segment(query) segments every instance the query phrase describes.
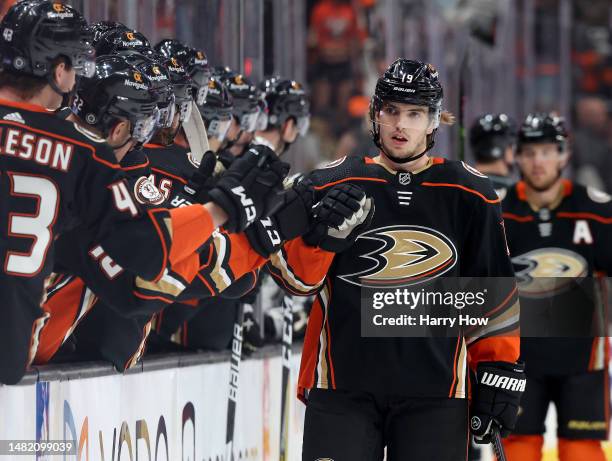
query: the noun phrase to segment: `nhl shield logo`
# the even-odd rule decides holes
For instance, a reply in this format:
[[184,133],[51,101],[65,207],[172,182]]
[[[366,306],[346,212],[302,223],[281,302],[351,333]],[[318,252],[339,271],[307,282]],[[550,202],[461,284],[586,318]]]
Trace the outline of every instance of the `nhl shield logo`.
[[410,184],[411,180],[411,176],[410,173],[406,172],[402,173],[399,173],[399,183],[402,185],[406,185]]

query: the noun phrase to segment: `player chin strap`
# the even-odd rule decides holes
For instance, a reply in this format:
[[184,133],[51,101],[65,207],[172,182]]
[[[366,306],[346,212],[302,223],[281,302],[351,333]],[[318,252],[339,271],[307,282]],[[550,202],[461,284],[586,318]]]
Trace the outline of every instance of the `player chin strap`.
[[381,149],[381,152],[394,163],[403,164],[415,161],[422,157],[426,154],[428,150],[423,151],[422,153],[408,158],[400,158],[393,156],[389,154],[383,149]]
[[62,104],[64,104],[69,100],[71,95],[76,92],[77,81],[75,84],[73,90],[67,92],[63,92],[59,87],[55,81],[52,75],[53,74],[47,74],[46,78],[47,82],[54,92],[55,92],[59,95],[62,96],[63,100]]

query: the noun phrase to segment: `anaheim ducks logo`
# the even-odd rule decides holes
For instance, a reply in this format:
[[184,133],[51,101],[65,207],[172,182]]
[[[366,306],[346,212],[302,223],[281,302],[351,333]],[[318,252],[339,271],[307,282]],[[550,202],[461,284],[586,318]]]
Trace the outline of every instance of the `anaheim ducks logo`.
[[422,283],[433,278],[438,277],[454,267],[457,261],[457,251],[452,241],[443,234],[431,228],[413,225],[391,226],[372,230],[360,235],[358,239],[373,240],[382,244],[372,252],[360,256],[374,262],[373,266],[360,272],[340,276],[340,278],[350,283],[365,287],[398,287]]
[[584,257],[579,254],[569,250],[554,247],[534,250],[511,259],[515,266],[520,294],[531,298],[539,298],[548,297],[562,292],[572,285],[576,278],[585,277],[588,273],[588,264]]

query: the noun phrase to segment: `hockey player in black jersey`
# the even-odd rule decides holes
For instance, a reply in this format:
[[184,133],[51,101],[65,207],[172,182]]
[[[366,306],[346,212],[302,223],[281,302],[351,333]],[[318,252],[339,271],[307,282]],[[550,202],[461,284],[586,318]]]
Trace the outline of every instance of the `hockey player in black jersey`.
[[470,129],[469,138],[470,146],[476,162],[475,166],[477,170],[489,177],[495,190],[510,186],[513,182],[511,175],[514,162],[514,152],[516,141],[516,129],[514,121],[507,114],[484,114],[475,121]]
[[[507,389],[493,386],[488,377],[504,377],[524,384],[522,365],[516,364],[519,354],[518,305],[511,264],[507,252],[498,197],[486,177],[466,164],[429,156],[439,124],[450,117],[442,112],[442,90],[436,69],[430,64],[398,58],[378,81],[371,103],[372,135],[381,152],[375,159],[346,157],[306,176],[319,192],[335,184],[355,184],[363,188],[376,207],[369,227],[357,225],[346,233],[315,228],[300,239],[290,241],[270,261],[272,274],[290,293],[318,293],[307,326],[298,385],[299,397],[307,403],[302,459],[365,460],[382,460],[386,446],[386,460],[455,460],[466,459],[469,430],[482,442],[486,442],[496,426],[505,434],[514,427],[522,387]],[[485,304],[490,316],[487,331],[475,330],[455,337],[389,338],[362,337],[360,308],[363,290],[379,289],[433,281],[440,277],[499,277],[506,281]],[[320,217],[334,210],[320,209]],[[470,372],[474,372],[477,380],[470,380]]]
[[[262,185],[269,155],[250,157],[238,174],[239,166],[227,178],[225,189],[218,198],[224,208],[212,203],[172,213],[164,209],[154,212],[143,212],[129,194],[119,167],[109,146],[97,136],[55,116],[53,112],[73,88],[76,74],[89,77],[95,69],[89,31],[83,17],[68,5],[46,2],[20,2],[11,8],[1,23],[0,51],[3,61],[3,71],[0,78],[0,113],[3,145],[0,165],[2,206],[0,217],[5,232],[0,249],[4,264],[0,282],[4,308],[0,331],[0,382],[13,383],[19,380],[36,345],[29,340],[44,323],[45,317],[40,309],[44,282],[51,270],[55,237],[79,223],[95,229],[108,252],[121,264],[150,279],[161,277],[169,264],[198,248],[210,235],[215,227],[227,221],[238,227],[245,227],[251,214],[229,190],[240,185],[253,196],[256,211],[263,212],[270,189],[270,178],[280,182],[281,174],[270,170],[270,177]],[[135,72],[122,83],[128,86],[141,85]],[[129,132],[146,131],[145,124],[130,127]],[[111,238],[111,234],[124,236],[121,241]]]
[[604,461],[605,457],[600,441],[608,439],[609,421],[608,351],[607,330],[598,331],[592,320],[605,316],[605,278],[612,270],[612,200],[609,195],[589,187],[584,187],[562,177],[562,172],[569,159],[568,134],[561,118],[553,114],[539,113],[528,115],[520,128],[518,136],[517,163],[523,180],[501,191],[503,212],[510,251],[519,282],[519,291],[524,312],[528,312],[522,323],[521,357],[526,363],[527,387],[521,403],[521,411],[514,434],[504,441],[509,461],[541,461],[546,415],[551,401],[556,406],[558,420],[557,429],[559,460],[564,461]]

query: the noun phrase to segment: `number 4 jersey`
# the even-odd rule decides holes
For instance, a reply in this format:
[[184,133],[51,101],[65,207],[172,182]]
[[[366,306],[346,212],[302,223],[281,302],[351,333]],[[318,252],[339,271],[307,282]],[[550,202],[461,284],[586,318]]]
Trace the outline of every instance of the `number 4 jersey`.
[[[109,146],[100,138],[77,125],[61,119],[41,106],[0,100],[0,256],[2,267],[0,274],[1,319],[0,324],[0,383],[16,383],[23,375],[31,347],[30,340],[32,333],[42,326],[44,318],[40,305],[43,297],[45,279],[51,272],[53,261],[53,242],[58,235],[80,224],[94,231],[109,254],[121,265],[148,279],[156,279],[162,276],[173,255],[193,252],[187,246],[196,248],[212,234],[212,220],[201,205],[175,216],[164,209],[141,210],[128,191],[124,178]],[[202,230],[201,239],[193,229]],[[182,244],[173,247],[173,238]]]

